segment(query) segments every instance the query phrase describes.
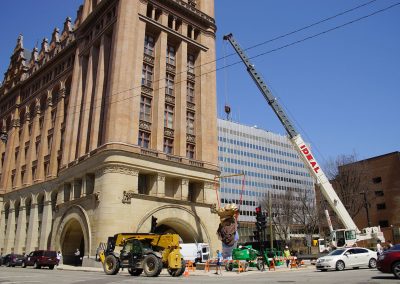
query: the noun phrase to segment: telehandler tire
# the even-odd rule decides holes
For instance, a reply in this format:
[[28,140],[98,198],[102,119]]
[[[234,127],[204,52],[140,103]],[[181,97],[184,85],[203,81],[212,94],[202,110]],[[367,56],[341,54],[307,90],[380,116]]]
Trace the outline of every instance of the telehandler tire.
[[115,256],[111,254],[106,257],[104,261],[103,268],[104,272],[108,275],[114,275],[118,273],[120,268],[119,262]]
[[181,267],[181,268],[176,269],[168,268],[168,273],[173,277],[178,277],[182,275],[185,271],[186,267],[186,264],[184,260],[182,258]]
[[148,277],[155,277],[159,275],[161,271],[160,267],[160,263],[159,258],[152,254],[148,254],[143,260],[143,268],[144,274]]
[[142,274],[143,270],[144,269],[137,269],[129,268],[128,271],[130,274],[130,275],[134,276],[138,276]]

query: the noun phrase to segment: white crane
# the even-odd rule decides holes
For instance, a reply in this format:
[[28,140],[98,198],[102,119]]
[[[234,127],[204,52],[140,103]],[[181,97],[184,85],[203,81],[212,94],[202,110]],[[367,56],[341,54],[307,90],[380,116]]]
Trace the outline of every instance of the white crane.
[[365,228],[361,231],[359,230],[343,204],[336,193],[328,179],[316,160],[309,147],[304,141],[278,102],[272,94],[262,77],[257,71],[244,51],[234,38],[232,34],[224,35],[224,40],[228,40],[231,44],[247,68],[247,70],[266,100],[280,120],[287,132],[290,140],[309,169],[311,174],[316,180],[320,188],[323,195],[339,218],[345,229],[341,229],[331,230],[330,241],[330,245],[335,248],[339,247],[352,246],[358,241],[367,240],[379,240],[384,241],[384,236],[379,227],[371,227]]

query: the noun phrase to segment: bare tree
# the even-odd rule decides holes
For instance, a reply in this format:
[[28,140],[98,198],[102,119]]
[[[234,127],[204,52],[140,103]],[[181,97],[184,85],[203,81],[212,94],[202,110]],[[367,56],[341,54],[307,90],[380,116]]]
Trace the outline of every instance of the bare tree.
[[[279,194],[274,197],[271,196],[272,210],[273,211],[269,213],[272,215],[272,222],[274,229],[276,237],[284,241],[289,241],[290,237],[290,233],[293,222],[293,212],[295,204],[295,199],[293,194],[291,191],[287,191],[283,194],[279,195]],[[269,200],[268,195],[262,203],[262,207],[268,212],[268,208]]]
[[[363,196],[360,194],[365,194],[369,195],[371,191],[369,180],[366,178],[367,174],[367,167],[363,162],[359,162],[356,152],[349,155],[340,155],[334,160],[329,161],[325,170],[327,175],[340,199],[353,219],[366,205]],[[331,216],[333,224],[340,226],[334,216]],[[371,194],[368,199],[373,198]],[[321,200],[322,203],[325,202]],[[324,210],[325,208],[320,208]],[[325,205],[321,206],[325,207]]]
[[319,218],[317,206],[316,207],[315,195],[310,193],[306,191],[302,191],[297,194],[295,207],[293,211],[293,220],[296,225],[303,231],[305,235],[312,235],[318,232]]

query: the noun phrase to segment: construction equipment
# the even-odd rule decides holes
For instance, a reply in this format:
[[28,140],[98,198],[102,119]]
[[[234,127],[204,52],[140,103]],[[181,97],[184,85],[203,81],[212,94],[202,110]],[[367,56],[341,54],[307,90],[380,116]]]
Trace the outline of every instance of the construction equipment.
[[[155,277],[159,275],[163,267],[167,268],[170,275],[175,277],[180,276],[184,273],[185,267],[185,263],[180,252],[179,239],[179,235],[175,234],[167,234],[137,233],[118,233],[113,236],[108,238],[106,249],[99,252],[99,258],[103,265],[104,272],[108,275],[114,275],[118,273],[120,268],[128,268],[128,272],[133,276],[139,276],[142,272],[149,277]],[[114,252],[117,246],[122,247],[120,253]]]
[[331,247],[338,247],[353,246],[357,241],[370,240],[376,241],[378,239],[384,242],[384,236],[379,227],[369,227],[360,231],[350,216],[348,212],[336,193],[328,179],[317,162],[308,145],[303,140],[301,136],[296,130],[294,126],[276,99],[272,94],[262,77],[257,71],[247,55],[234,38],[232,34],[224,35],[224,40],[229,41],[245,65],[249,74],[254,81],[266,100],[280,120],[288,134],[290,140],[302,159],[308,167],[312,176],[315,178],[323,195],[335,212],[343,224],[346,229],[339,229],[331,231],[330,242]]

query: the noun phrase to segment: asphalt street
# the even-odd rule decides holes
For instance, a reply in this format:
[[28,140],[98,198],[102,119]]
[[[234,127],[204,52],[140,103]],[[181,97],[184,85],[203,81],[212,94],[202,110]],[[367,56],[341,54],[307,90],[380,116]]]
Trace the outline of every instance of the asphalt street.
[[185,277],[173,278],[164,272],[158,277],[154,278],[142,277],[132,277],[125,271],[121,272],[117,275],[113,276],[107,276],[102,271],[89,272],[85,271],[36,269],[30,268],[12,268],[0,267],[0,284],[23,283],[57,283],[55,284],[70,283],[99,284],[104,283],[210,283],[305,283],[309,284],[314,283],[332,283],[336,284],[341,283],[345,284],[350,283],[355,283],[359,284],[364,283],[399,283],[400,281],[390,274],[383,274],[374,269],[369,269],[347,270],[340,272],[333,271],[329,272],[318,272],[312,268],[304,269],[289,270],[283,269],[279,271],[271,272],[264,272],[254,271],[238,274],[235,272],[224,272],[222,276],[213,274],[212,272],[206,273],[202,271],[196,271],[196,273],[191,273],[189,277]]

